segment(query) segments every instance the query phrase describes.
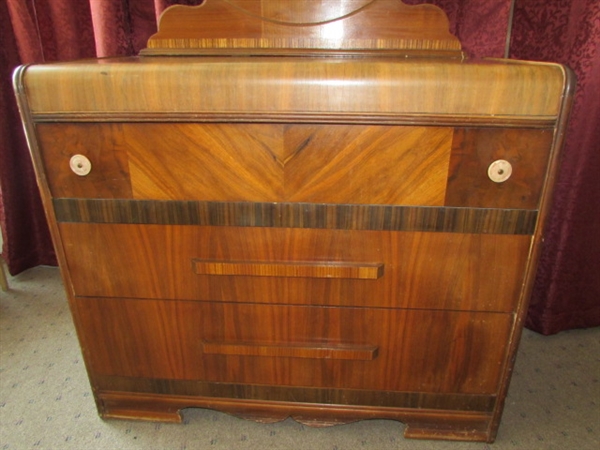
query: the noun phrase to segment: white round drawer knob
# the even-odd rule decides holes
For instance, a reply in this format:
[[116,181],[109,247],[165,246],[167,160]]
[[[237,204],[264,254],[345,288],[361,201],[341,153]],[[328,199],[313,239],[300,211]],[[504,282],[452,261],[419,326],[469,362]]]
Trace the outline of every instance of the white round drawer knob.
[[488,169],[488,175],[491,180],[496,183],[501,183],[509,179],[512,173],[512,165],[508,161],[500,159],[495,161],[491,163]]
[[92,165],[89,159],[85,156],[80,154],[75,154],[77,155],[72,156],[70,160],[70,167],[72,171],[76,174],[80,176],[85,176],[89,174],[92,168]]

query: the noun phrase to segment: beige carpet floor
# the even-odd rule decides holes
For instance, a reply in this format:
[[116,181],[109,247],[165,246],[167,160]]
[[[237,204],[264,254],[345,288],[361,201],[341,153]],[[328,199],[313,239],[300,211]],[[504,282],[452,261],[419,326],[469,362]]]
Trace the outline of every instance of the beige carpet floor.
[[184,424],[160,424],[117,420],[103,421],[97,415],[57,268],[37,267],[8,280],[11,288],[9,292],[0,292],[0,450],[27,449],[67,449],[214,450],[258,449],[363,450],[368,449],[453,450],[498,449],[541,450],[600,450],[600,329],[574,330],[547,337],[525,330],[498,438],[495,444],[407,440],[402,437],[403,425],[395,421],[374,420],[322,429],[309,428],[291,420],[267,425],[247,421],[209,410],[191,409],[184,412]]

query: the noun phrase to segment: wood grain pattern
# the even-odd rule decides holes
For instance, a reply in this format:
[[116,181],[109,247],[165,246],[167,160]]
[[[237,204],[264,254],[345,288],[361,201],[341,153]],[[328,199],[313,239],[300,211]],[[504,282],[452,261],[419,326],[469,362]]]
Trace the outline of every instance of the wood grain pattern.
[[[43,151],[54,195],[58,197],[132,197],[142,199],[158,199],[232,201],[277,201],[423,205],[443,205],[452,136],[452,128],[322,125],[198,124],[105,124],[101,125],[43,124],[41,136],[45,144]],[[63,167],[74,153],[87,154],[97,168],[89,177],[79,177]],[[108,179],[101,189],[95,189],[97,173]],[[118,161],[120,165],[101,164],[103,159]],[[118,171],[125,164],[127,171]]]
[[54,199],[53,204],[59,222],[86,223],[159,224],[250,227],[278,227],[388,231],[416,231],[528,235],[534,232],[538,211],[520,210],[430,207],[412,207],[381,205],[353,205],[286,203],[212,202],[83,199]]
[[[148,113],[203,115],[218,114],[226,120],[239,120],[248,117],[255,121],[264,116],[272,120],[275,115],[323,119],[330,115],[339,120],[368,116],[374,113],[380,117],[411,116],[417,121],[423,116],[460,118],[463,122],[500,119],[537,123],[541,120],[555,123],[560,109],[561,94],[567,83],[567,74],[562,66],[548,63],[480,62],[442,62],[431,59],[380,58],[364,59],[343,58],[333,61],[322,58],[311,59],[309,65],[305,58],[218,57],[170,58],[132,58],[30,66],[18,72],[17,85],[27,92],[28,103],[34,119],[38,113],[51,113],[55,121],[65,114],[65,120],[84,114],[91,120],[97,114],[106,121],[107,113],[123,117],[124,113],[134,120],[138,114],[145,118]],[[106,95],[110,91],[120,95]]]
[[[327,126],[228,125],[179,125],[172,131],[173,125],[123,125],[124,140],[129,143],[128,152],[134,198],[181,200],[307,202],[425,205],[442,205],[444,200],[446,176],[449,164],[452,129],[442,129],[331,125]],[[428,177],[422,176],[427,169]],[[112,135],[112,130],[103,131]]]
[[209,275],[228,276],[232,275],[249,276],[282,277],[317,278],[370,279],[374,280],[383,277],[384,264],[373,263],[315,262],[283,262],[233,261],[209,261],[196,259],[192,261],[195,273],[199,275]]
[[242,124],[237,125],[221,124],[196,125],[192,124],[135,124],[129,125],[123,124],[116,130],[100,126],[97,132],[120,136],[127,143],[134,198],[143,199],[175,199],[267,201],[281,200],[285,195],[284,173],[279,166],[273,153],[282,148],[281,126]]
[[[417,233],[275,228],[197,227],[154,225],[114,225],[61,223],[60,228],[69,267],[74,279],[73,286],[77,295],[167,299],[216,300],[220,301],[341,306],[370,306],[492,311],[511,311],[517,301],[531,238],[526,236],[460,234],[456,233]],[[376,261],[385,265],[385,274],[376,280],[197,275],[191,268],[194,259],[229,261],[261,261],[265,262],[330,261],[355,262]]]
[[353,0],[303,3],[275,0],[207,0],[204,4],[194,7],[179,6],[171,8],[162,15],[158,32],[148,40],[148,49],[141,54],[177,54],[179,49],[197,49],[199,54],[204,49],[221,49],[225,54],[227,49],[340,49],[349,50],[382,49],[407,50],[445,50],[452,55],[461,55],[459,40],[448,32],[449,24],[445,14],[436,7],[429,5],[410,7],[397,0]]
[[[57,197],[139,198],[144,199],[205,199],[229,201],[277,201],[420,205],[436,205],[528,209],[537,209],[553,134],[552,130],[518,129],[444,128],[331,125],[204,124],[58,124],[41,124],[37,126],[44,146],[42,150],[52,192]],[[487,176],[487,166],[497,159],[507,159],[513,166],[513,176],[504,183],[494,183]],[[84,178],[67,169],[69,157],[77,153],[88,155],[93,165],[93,172]]]
[[277,344],[263,345],[256,343],[251,344],[243,343],[203,342],[202,349],[205,354],[225,355],[238,356],[255,356],[285,358],[341,359],[342,360],[362,360],[369,361],[375,359],[378,354],[378,348],[374,346],[334,344],[336,343],[320,344],[311,343],[305,344],[295,343],[288,345]]
[[[116,198],[132,198],[132,193],[126,147],[116,136],[105,133],[97,133],[97,127],[91,124],[63,125],[38,124],[36,128],[40,144],[40,151],[51,194],[55,197]],[[70,158],[76,154],[84,154],[92,163],[92,171],[86,176],[79,176],[72,172],[69,167]]]
[[410,127],[315,125],[291,125],[286,127],[285,146],[290,154],[285,160],[286,201],[298,202],[331,203],[420,205],[443,205],[453,129],[432,127]]
[[[82,324],[86,330],[86,339],[95,343],[90,365],[97,374],[133,377],[198,380],[225,383],[377,390],[413,392],[494,395],[499,379],[497,367],[504,358],[507,339],[512,323],[512,314],[473,312],[355,308],[324,308],[318,307],[194,302],[85,298],[78,301],[86,304]],[[370,361],[205,354],[202,350],[204,341],[283,345],[306,341],[378,346],[378,357]],[[430,333],[434,326],[438,332]],[[137,351],[143,347],[150,351]]]
[[[207,124],[113,124],[76,126],[62,125],[45,125],[48,160],[55,156],[53,135],[62,136],[80,134],[79,139],[73,139],[68,146],[62,138],[56,141],[73,153],[114,155],[128,163],[132,196],[139,199],[283,202],[313,202],[422,205],[443,205],[452,136],[452,128],[325,125]],[[73,197],[80,196],[88,197],[102,194],[80,195],[76,190],[69,196],[68,185],[55,196]],[[64,178],[65,171],[53,166],[47,168],[50,176]],[[73,183],[87,183],[68,171]],[[101,167],[106,176],[113,175],[109,170]],[[130,193],[122,189],[124,196]]]
[[[455,132],[446,194],[445,205],[453,206],[529,209],[538,209],[549,158],[550,150],[554,134],[554,129],[538,130],[512,129],[458,128]],[[502,158],[512,164],[513,171],[511,177],[503,183],[496,183],[490,180],[487,174],[488,166],[493,162]]]
[[283,386],[251,385],[206,382],[195,380],[182,380],[126,377],[102,375],[97,377],[97,388],[104,394],[110,396],[119,391],[146,395],[155,394],[178,397],[200,397],[215,401],[219,398],[236,398],[240,400],[275,402],[292,402],[319,405],[328,405],[361,406],[388,408],[407,408],[441,410],[464,410],[474,412],[491,412],[496,402],[494,395],[476,394],[423,393],[392,391],[387,392],[368,390],[354,390],[327,388]]

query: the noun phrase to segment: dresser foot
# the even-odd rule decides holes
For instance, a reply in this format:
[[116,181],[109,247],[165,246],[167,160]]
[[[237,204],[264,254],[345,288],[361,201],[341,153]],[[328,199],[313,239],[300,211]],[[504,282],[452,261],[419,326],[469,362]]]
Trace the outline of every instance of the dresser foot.
[[477,421],[471,424],[462,422],[463,423],[412,423],[405,421],[406,427],[404,433],[404,437],[408,439],[441,440],[470,441],[486,442],[491,443],[494,441],[495,433],[491,433],[487,423]]
[[142,393],[106,391],[99,395],[100,416],[105,419],[123,419],[181,423],[182,419],[181,411],[185,408],[204,408],[219,411],[240,418],[262,423],[275,423],[291,418],[301,424],[313,427],[325,427],[350,423],[367,419],[387,419],[396,420],[405,424],[404,438],[413,439],[445,440],[491,442],[495,440],[496,430],[492,423],[492,415],[488,413],[465,412],[402,408],[379,408],[354,406],[328,405],[324,411],[322,405],[205,397],[185,395],[161,395]]
[[112,396],[101,400],[99,414],[103,419],[113,419],[134,420],[160,422],[180,423],[184,420],[181,414],[181,408],[173,404],[162,402],[152,402],[144,398],[135,399],[116,396]]

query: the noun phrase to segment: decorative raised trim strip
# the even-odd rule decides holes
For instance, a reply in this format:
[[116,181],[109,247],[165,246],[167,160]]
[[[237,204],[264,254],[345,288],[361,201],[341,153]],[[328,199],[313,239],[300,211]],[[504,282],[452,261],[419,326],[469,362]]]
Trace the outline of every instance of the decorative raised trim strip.
[[278,277],[319,278],[368,279],[374,280],[383,276],[384,264],[380,263],[319,262],[270,262],[248,261],[210,261],[195,259],[193,263],[194,272],[199,275],[238,275],[245,276]]
[[[355,49],[321,48],[317,49],[309,48],[278,48],[255,48],[251,49],[252,56],[308,57],[334,57],[338,58],[389,57],[394,57],[406,59],[415,57],[423,58],[425,50],[419,49],[398,50],[390,49]],[[180,48],[169,50],[169,56],[199,56],[197,52],[201,51],[203,56],[248,56],[249,49],[241,47],[239,48],[203,48],[201,49],[190,47],[188,48]],[[435,49],[427,49],[426,58],[441,58],[464,61],[466,57],[461,53],[457,53],[453,50]],[[162,57],[164,50],[161,48],[146,48],[141,51],[140,55],[147,59],[147,57]]]
[[111,199],[84,199],[61,198],[52,200],[58,222],[189,225],[204,226],[220,226],[298,228],[388,231],[416,231],[529,235],[533,233],[538,215],[536,210],[499,209],[376,205],[288,203],[214,202],[192,201],[170,201]]
[[499,128],[507,127],[536,128],[550,128],[556,125],[557,116],[524,116],[438,114],[379,114],[375,113],[366,115],[353,113],[282,113],[272,114],[257,112],[207,113],[194,113],[134,112],[128,113],[106,112],[56,112],[54,113],[33,113],[32,118],[35,123],[78,122],[124,122],[162,122],[219,123],[329,123],[352,124],[402,125],[467,126],[481,126]]
[[214,383],[197,380],[176,380],[140,378],[98,375],[97,379],[100,398],[110,397],[114,395],[129,397],[159,393],[173,398],[175,396],[186,396],[180,398],[181,407],[192,406],[186,403],[191,399],[203,399],[211,403],[217,398],[235,398],[241,401],[282,402],[294,402],[294,405],[305,404],[315,404],[342,405],[342,409],[353,404],[361,407],[396,408],[408,408],[420,410],[466,410],[475,413],[491,413],[497,398],[492,395],[420,393],[410,392],[390,392],[350,389],[335,389],[308,387],[248,385],[231,383]]
[[361,360],[367,361],[374,360],[378,354],[378,347],[375,346],[319,344],[275,345],[232,343],[203,342],[203,353],[210,354],[240,356],[284,357],[322,359]]
[[228,39],[230,38],[212,39],[155,39],[152,44],[154,48],[144,50],[140,53],[145,56],[154,54],[158,56],[160,49],[172,47],[178,50],[171,54],[178,54],[180,49],[193,50],[206,50],[215,49],[224,50],[247,49],[287,49],[295,50],[299,49],[336,50],[391,50],[398,49],[394,54],[398,54],[399,49],[445,51],[449,51],[449,55],[458,58],[463,56],[456,52],[457,46],[442,40],[394,39],[346,39],[342,41],[335,39],[288,38],[284,39],[266,38]]
[[439,8],[432,5],[409,6],[398,0],[328,0],[317,2],[291,2],[283,0],[206,0],[203,4],[196,6],[174,6],[165,10],[160,19],[157,33],[150,37],[147,43],[147,49],[139,53],[146,56],[148,50],[153,50],[154,54],[175,55],[179,49],[197,49],[198,54],[203,54],[203,50],[219,48],[234,49],[245,48],[251,52],[255,49],[354,49],[445,50],[455,55],[462,55],[460,41],[449,33],[449,22],[445,13]]
[[354,16],[374,4],[378,0],[366,0],[366,3],[357,7],[355,6],[356,9],[351,9],[341,15],[337,14],[332,17],[327,17],[305,22],[299,21],[301,22],[295,21],[293,17],[288,20],[280,20],[254,13],[229,0],[221,0],[225,3],[245,14],[255,19],[280,25],[301,27],[325,25]]

